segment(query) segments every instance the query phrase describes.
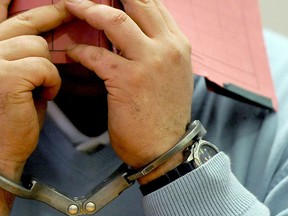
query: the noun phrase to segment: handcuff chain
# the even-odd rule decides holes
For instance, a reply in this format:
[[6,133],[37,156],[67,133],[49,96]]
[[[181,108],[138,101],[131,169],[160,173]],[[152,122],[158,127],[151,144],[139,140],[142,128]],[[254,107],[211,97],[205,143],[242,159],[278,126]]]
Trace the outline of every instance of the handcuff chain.
[[127,165],[123,164],[102,183],[96,186],[89,195],[82,197],[76,197],[71,199],[60,193],[54,189],[40,183],[35,180],[28,181],[29,187],[24,187],[0,175],[0,187],[17,196],[24,198],[37,200],[45,203],[65,214],[72,216],[75,215],[90,214],[94,214],[121,194],[126,189],[130,187],[135,181],[137,179],[149,173],[164,163],[175,154],[182,151],[182,152],[190,146],[196,141],[202,138],[206,132],[200,121],[196,120],[188,125],[186,133],[184,135],[176,145],[148,165],[138,170],[129,169]]

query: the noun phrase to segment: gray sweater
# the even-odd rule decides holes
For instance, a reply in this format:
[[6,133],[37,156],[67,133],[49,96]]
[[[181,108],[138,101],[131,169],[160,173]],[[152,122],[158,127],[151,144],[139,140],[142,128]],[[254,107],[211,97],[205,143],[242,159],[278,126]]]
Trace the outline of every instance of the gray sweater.
[[[204,165],[162,188],[144,197],[140,193],[137,183],[97,214],[97,216],[185,216],[190,215],[203,216],[260,215],[288,215],[288,117],[287,113],[288,107],[288,77],[285,73],[288,69],[288,39],[271,32],[264,32],[274,81],[279,102],[279,111],[275,113],[236,101],[207,91],[203,79],[196,76],[195,83],[192,117],[200,120],[208,132],[205,138],[219,147],[222,152]],[[111,173],[121,162],[110,147],[108,146],[92,154],[86,154],[76,151],[65,135],[55,125],[52,120],[48,117],[41,135],[38,147],[28,162],[25,171],[32,174],[41,181],[72,197],[84,195]],[[17,199],[13,209],[12,215],[19,216],[57,216],[62,214],[45,205],[35,201]]]

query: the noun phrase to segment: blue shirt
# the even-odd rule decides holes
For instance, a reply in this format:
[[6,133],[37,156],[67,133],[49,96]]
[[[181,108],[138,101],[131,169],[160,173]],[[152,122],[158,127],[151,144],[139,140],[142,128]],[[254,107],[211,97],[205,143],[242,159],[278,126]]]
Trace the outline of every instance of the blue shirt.
[[[287,113],[288,107],[288,77],[285,73],[288,69],[288,39],[273,32],[265,31],[265,37],[271,69],[279,105],[279,112],[272,112],[206,91],[204,79],[196,76],[193,102],[192,119],[199,119],[207,130],[205,139],[218,146],[221,151],[223,151],[199,168],[189,173],[166,186],[144,197],[140,194],[137,183],[96,215],[131,216],[162,216],[213,215],[218,216],[245,215],[288,215],[288,117]],[[31,173],[42,182],[49,185],[70,196],[84,195],[113,171],[121,162],[109,146],[93,154],[88,155],[77,151],[65,136],[48,117],[41,135],[38,147],[28,162],[25,171]],[[57,216],[62,214],[45,205],[35,201],[17,199],[13,209],[12,215],[38,215]]]

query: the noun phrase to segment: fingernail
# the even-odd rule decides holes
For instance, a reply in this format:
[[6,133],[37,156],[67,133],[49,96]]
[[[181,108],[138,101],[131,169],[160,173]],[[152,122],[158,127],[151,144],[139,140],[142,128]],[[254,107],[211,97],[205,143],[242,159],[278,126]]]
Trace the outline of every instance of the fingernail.
[[68,2],[73,3],[78,3],[84,0],[67,0]]

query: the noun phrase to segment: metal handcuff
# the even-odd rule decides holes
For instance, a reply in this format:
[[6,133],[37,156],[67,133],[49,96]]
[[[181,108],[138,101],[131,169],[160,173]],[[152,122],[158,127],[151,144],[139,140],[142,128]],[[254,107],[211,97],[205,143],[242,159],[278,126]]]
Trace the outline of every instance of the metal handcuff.
[[123,164],[103,182],[99,184],[87,195],[79,197],[70,198],[60,193],[54,189],[43,184],[34,179],[23,180],[20,185],[1,176],[0,177],[0,187],[13,194],[19,197],[29,199],[38,200],[46,204],[69,216],[89,214],[88,215],[94,214],[120,195],[123,191],[132,186],[135,180],[146,175],[165,162],[176,153],[190,148],[194,142],[202,138],[206,132],[200,121],[196,120],[189,124],[185,134],[175,146],[146,166],[137,170],[132,170],[125,164]]

